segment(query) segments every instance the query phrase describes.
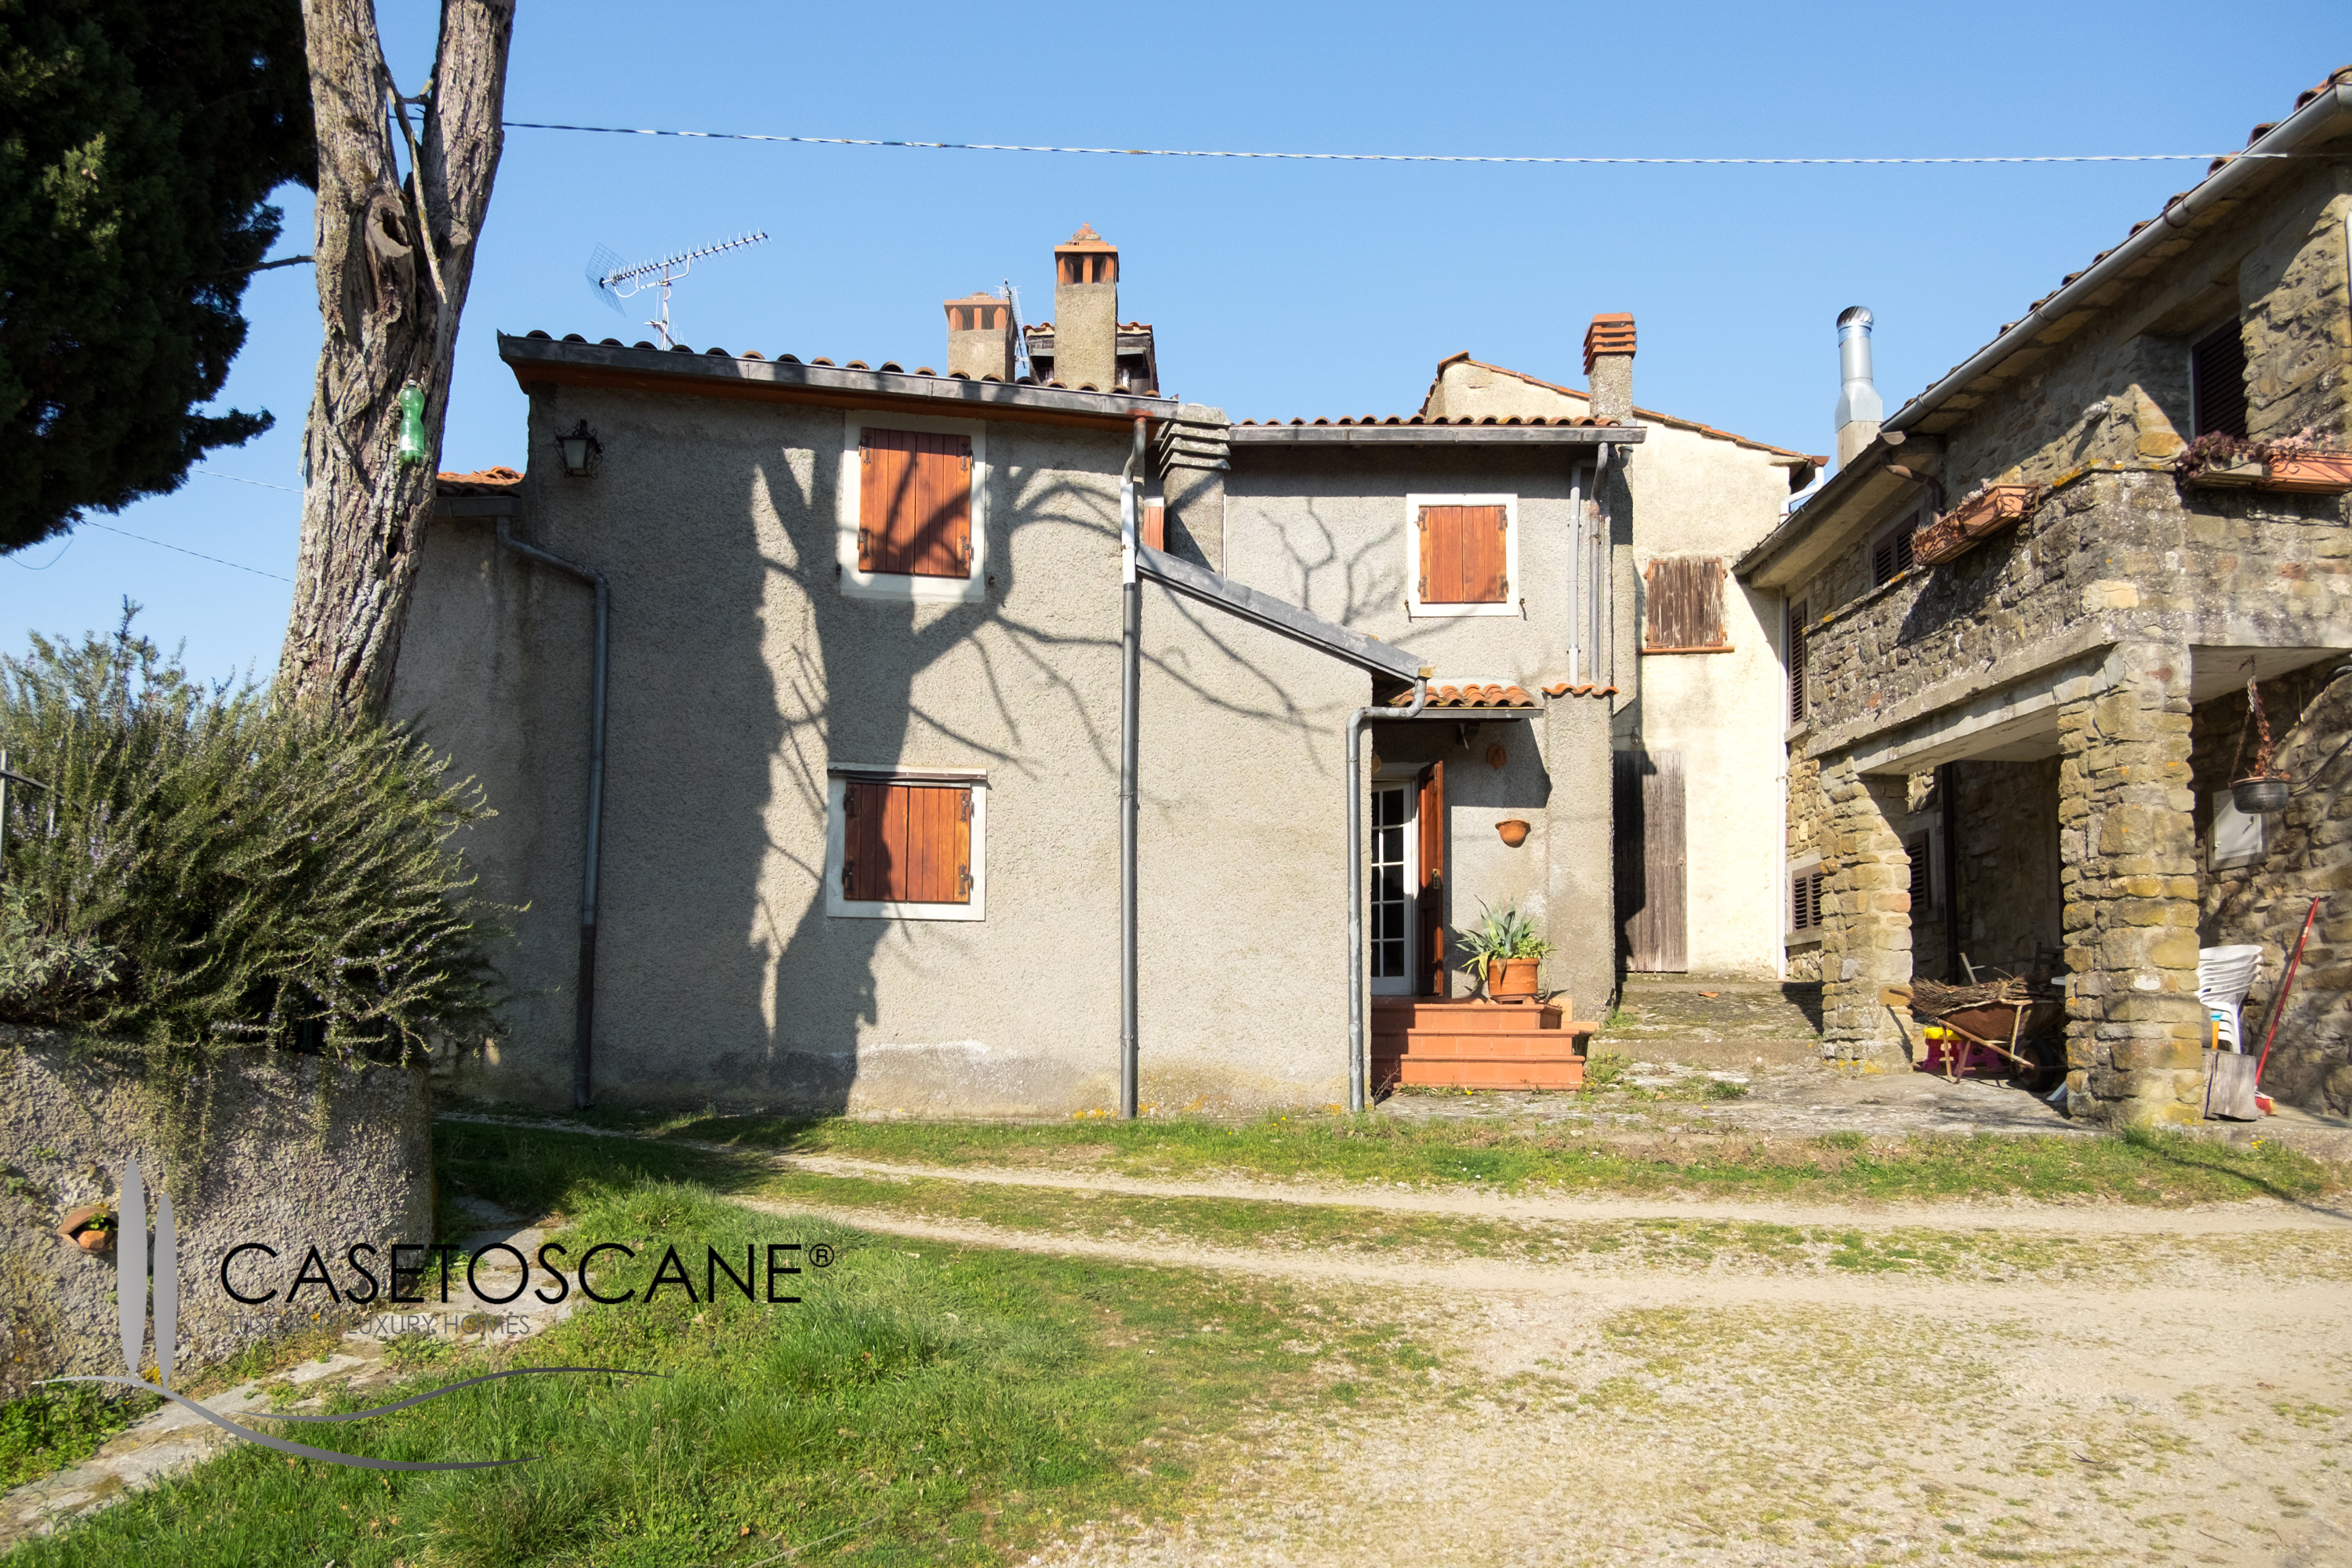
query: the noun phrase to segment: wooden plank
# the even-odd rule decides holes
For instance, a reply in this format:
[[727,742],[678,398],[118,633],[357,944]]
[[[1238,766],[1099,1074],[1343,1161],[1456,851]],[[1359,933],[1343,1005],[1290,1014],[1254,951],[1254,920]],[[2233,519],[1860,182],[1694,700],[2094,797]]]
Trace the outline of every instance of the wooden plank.
[[1612,802],[1615,813],[1615,878],[1622,937],[1621,952],[1630,972],[1678,973],[1687,970],[1685,806],[1684,777],[1679,752],[1620,751],[1612,753]]

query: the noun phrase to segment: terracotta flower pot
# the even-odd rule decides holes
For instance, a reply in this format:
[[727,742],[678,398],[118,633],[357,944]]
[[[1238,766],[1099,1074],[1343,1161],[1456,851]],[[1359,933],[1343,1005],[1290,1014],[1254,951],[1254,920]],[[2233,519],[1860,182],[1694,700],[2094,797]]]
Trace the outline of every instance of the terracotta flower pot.
[[1504,819],[1496,825],[1499,836],[1506,846],[1516,848],[1525,841],[1530,830],[1531,824],[1522,819]]
[[103,1205],[90,1205],[78,1208],[64,1215],[56,1232],[62,1238],[73,1242],[85,1250],[94,1252],[110,1250],[114,1244],[114,1232],[110,1227],[103,1228],[89,1224],[92,1220],[109,1212]]
[[2352,452],[2308,452],[2272,458],[2261,484],[2263,489],[2293,493],[2339,494],[2352,489]]
[[1538,994],[1539,961],[1533,959],[1506,959],[1489,964],[1486,979],[1487,994],[1491,1000],[1516,1002],[1531,1000]]

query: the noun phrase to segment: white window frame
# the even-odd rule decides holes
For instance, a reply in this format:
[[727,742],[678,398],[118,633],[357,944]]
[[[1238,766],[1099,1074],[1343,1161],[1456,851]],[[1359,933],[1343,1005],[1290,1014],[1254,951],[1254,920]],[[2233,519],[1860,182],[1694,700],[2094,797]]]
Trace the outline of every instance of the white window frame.
[[[1366,951],[1361,956],[1370,993],[1376,995],[1415,995],[1420,923],[1418,873],[1420,859],[1419,777],[1423,765],[1393,764],[1375,770],[1371,789],[1402,787],[1406,804],[1404,828],[1403,864],[1406,871],[1404,900],[1406,973],[1400,976],[1372,975],[1370,910],[1366,908]],[[1370,858],[1369,832],[1366,848],[1368,889]]]
[[1814,856],[1801,860],[1787,863],[1782,882],[1781,913],[1784,929],[1784,947],[1792,947],[1813,944],[1823,940],[1826,923],[1821,921],[1816,901],[1816,923],[1801,931],[1790,923],[1792,915],[1793,884],[1798,878],[1818,872],[1823,864],[1822,857]]
[[[1453,618],[1487,616],[1519,618],[1523,616],[1524,592],[1519,568],[1518,497],[1515,494],[1409,494],[1405,499],[1405,532],[1407,551],[1405,568],[1406,605],[1409,618]],[[1505,508],[1507,598],[1496,604],[1428,604],[1420,597],[1420,510],[1426,506],[1498,506]]]
[[[838,590],[845,597],[894,603],[984,603],[989,564],[987,500],[989,470],[984,422],[931,416],[852,410],[845,414],[844,440],[836,492]],[[858,539],[862,498],[861,437],[867,427],[967,436],[973,454],[970,497],[971,558],[970,574],[963,578],[865,572],[858,565]]]
[[[985,839],[988,786],[985,770],[916,768],[887,765],[836,764],[828,768],[824,871],[825,911],[829,918],[926,921],[976,921],[985,920]],[[971,800],[971,895],[966,903],[908,902],[887,900],[851,900],[843,892],[842,872],[845,851],[845,788],[850,782],[954,785],[970,788]]]

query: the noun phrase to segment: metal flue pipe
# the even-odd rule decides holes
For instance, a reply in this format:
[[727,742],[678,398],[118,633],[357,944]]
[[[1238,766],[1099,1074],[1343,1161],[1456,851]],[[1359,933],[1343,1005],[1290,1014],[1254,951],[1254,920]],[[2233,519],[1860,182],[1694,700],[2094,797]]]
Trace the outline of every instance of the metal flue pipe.
[[1412,702],[1404,708],[1370,706],[1353,710],[1347,722],[1347,789],[1349,994],[1349,1071],[1348,1110],[1358,1115],[1366,1109],[1368,1066],[1364,1026],[1365,970],[1362,801],[1360,743],[1363,724],[1368,721],[1416,719],[1426,705],[1431,668],[1423,666],[1416,679]]
[[1119,502],[1122,551],[1122,701],[1120,800],[1121,879],[1120,933],[1121,1011],[1120,1028],[1120,1117],[1133,1120],[1139,1112],[1138,879],[1140,628],[1141,590],[1138,569],[1139,511],[1138,487],[1146,457],[1147,420],[1139,416],[1134,422],[1131,451],[1122,469]]
[[573,1049],[573,1089],[576,1109],[592,1107],[592,1049],[595,978],[602,785],[604,767],[610,587],[602,573],[511,537],[509,518],[501,515],[496,522],[499,546],[591,584],[594,594],[590,742]]

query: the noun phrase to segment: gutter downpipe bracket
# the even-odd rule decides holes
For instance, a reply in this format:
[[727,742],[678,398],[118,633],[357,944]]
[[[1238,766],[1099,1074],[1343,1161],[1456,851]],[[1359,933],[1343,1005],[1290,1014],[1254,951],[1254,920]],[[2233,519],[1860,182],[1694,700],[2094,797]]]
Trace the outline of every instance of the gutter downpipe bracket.
[[601,838],[601,805],[604,768],[610,588],[602,572],[512,538],[510,516],[499,515],[495,531],[499,547],[567,574],[590,584],[593,590],[593,642],[590,738],[573,1053],[573,1091],[576,1109],[592,1107],[592,1060],[598,902],[598,871]]

